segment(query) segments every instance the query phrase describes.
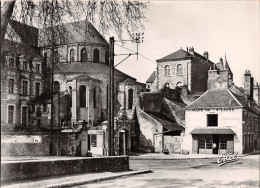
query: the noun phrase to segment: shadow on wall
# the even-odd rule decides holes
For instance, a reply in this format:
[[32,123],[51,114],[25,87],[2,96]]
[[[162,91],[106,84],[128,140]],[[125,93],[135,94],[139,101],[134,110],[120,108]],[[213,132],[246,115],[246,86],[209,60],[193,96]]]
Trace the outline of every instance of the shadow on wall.
[[154,149],[151,139],[146,139],[146,138],[140,131],[139,140],[139,152],[142,153],[149,153],[154,152]]

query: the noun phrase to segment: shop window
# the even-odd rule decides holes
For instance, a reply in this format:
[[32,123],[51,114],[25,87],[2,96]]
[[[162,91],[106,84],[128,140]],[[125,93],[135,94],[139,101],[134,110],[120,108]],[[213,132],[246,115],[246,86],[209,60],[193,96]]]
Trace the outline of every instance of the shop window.
[[80,89],[80,96],[79,94],[80,100],[80,107],[86,107],[86,86],[82,85],[81,84],[79,91]]
[[132,109],[133,103],[133,89],[129,89],[128,92],[128,109]]
[[14,122],[14,106],[8,106],[8,122],[9,124],[13,124]]
[[226,150],[227,148],[227,142],[225,141],[221,141],[220,143],[220,147],[219,145],[220,149]]
[[170,66],[169,65],[165,65],[164,70],[164,74],[165,76],[169,76],[170,74]]
[[201,139],[199,142],[199,149],[205,149],[205,144],[204,140],[202,141]]
[[99,63],[99,57],[100,59],[99,55],[99,51],[100,50],[96,49],[94,51],[93,58],[94,56],[94,61],[93,59],[94,63]]
[[218,126],[218,115],[216,114],[208,114],[207,117],[207,126],[211,126],[215,127]]
[[212,149],[212,140],[206,140],[206,149]]
[[9,79],[8,86],[9,84],[9,93],[12,94],[14,93],[14,79]]
[[71,49],[70,52],[70,63],[74,63],[75,61],[75,54],[74,49]]
[[178,64],[177,67],[177,75],[182,75],[183,73],[183,69],[181,64]]
[[81,62],[87,62],[87,52],[86,48],[82,48],[84,49],[81,49]]

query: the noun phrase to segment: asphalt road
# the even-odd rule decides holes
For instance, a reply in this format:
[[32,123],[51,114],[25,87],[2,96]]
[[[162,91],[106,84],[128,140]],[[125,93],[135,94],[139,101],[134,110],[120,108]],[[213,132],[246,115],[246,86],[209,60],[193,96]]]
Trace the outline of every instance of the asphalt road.
[[154,160],[130,160],[130,169],[151,169],[153,173],[121,178],[114,180],[104,181],[99,183],[83,185],[77,187],[96,187],[100,188],[133,187],[152,187],[156,188],[167,187],[255,187],[259,188],[259,155],[252,155],[254,156],[240,157],[238,161],[226,164],[222,166],[218,166],[217,162],[217,158],[199,159],[180,159],[164,160],[160,159]]

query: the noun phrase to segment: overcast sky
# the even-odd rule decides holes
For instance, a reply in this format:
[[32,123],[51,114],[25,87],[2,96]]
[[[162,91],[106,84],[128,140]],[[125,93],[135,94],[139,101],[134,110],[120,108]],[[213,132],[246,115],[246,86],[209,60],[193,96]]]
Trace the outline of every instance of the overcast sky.
[[[259,41],[260,25],[259,0],[237,1],[158,1],[151,1],[150,7],[147,13],[147,17],[149,21],[145,23],[144,37],[144,41],[139,48],[142,55],[146,57],[139,56],[138,62],[136,56],[132,56],[117,67],[121,71],[125,72],[134,77],[139,81],[144,83],[150,75],[155,69],[156,65],[156,60],[176,51],[181,48],[185,50],[189,47],[193,46],[195,51],[202,55],[204,51],[209,51],[209,59],[215,63],[218,63],[220,57],[224,57],[226,52],[228,62],[233,72],[235,84],[239,86],[243,85],[243,74],[246,69],[250,69],[252,74],[258,83],[260,79],[260,57],[259,53],[260,49]],[[115,53],[129,53],[131,52],[115,45]],[[136,47],[132,44],[128,42],[124,47],[135,51]],[[126,56],[116,56],[115,60],[115,64],[121,61]]]

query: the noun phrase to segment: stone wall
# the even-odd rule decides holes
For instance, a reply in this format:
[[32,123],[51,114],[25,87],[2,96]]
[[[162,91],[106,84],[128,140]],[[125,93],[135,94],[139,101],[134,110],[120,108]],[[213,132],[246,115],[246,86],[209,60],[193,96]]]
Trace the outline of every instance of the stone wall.
[[129,170],[129,160],[128,156],[114,156],[112,157],[99,157],[83,158],[61,159],[41,161],[35,161],[13,162],[6,162],[1,164],[1,181],[23,180],[37,178],[47,177],[51,177],[59,175],[65,175],[81,173],[97,172],[106,171],[124,171]]

